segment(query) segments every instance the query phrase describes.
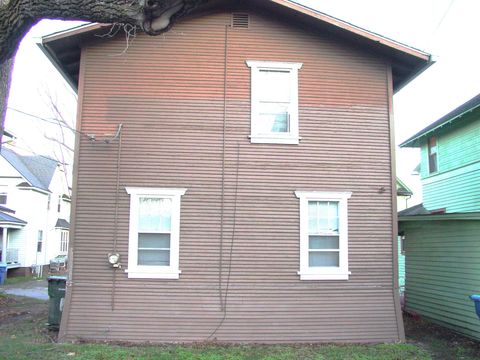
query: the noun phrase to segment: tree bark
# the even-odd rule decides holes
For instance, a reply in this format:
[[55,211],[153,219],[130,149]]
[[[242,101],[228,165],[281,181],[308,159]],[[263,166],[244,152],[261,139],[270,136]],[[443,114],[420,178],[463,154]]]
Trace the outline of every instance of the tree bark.
[[140,28],[150,35],[157,35],[169,30],[173,22],[208,0],[0,0],[0,145],[6,111],[13,64],[12,60],[23,37],[34,24],[42,19],[81,20],[92,22],[130,24]]

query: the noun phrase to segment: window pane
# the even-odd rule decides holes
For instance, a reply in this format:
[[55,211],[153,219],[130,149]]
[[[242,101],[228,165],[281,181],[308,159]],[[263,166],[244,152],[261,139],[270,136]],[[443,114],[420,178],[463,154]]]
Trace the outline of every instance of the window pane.
[[260,70],[258,78],[259,80],[258,84],[259,88],[259,98],[261,101],[284,102],[290,102],[290,71],[286,70]]
[[334,232],[338,233],[339,229],[339,223],[338,202],[334,201],[309,201],[309,211],[308,209],[309,216],[309,234],[315,234],[329,232]]
[[171,199],[151,198],[142,197],[139,201],[139,232],[171,232],[171,221],[172,201]]
[[170,266],[170,250],[138,250],[138,265],[149,266]]
[[339,251],[335,252],[331,251],[333,252],[309,252],[309,266],[312,267],[339,267]]
[[337,236],[309,236],[309,249],[339,249],[339,237]]
[[289,124],[288,105],[283,104],[269,103],[260,103],[258,122],[258,132],[267,134],[270,133],[285,133],[290,131]]
[[138,238],[138,249],[170,249],[170,234],[145,234],[139,233]]

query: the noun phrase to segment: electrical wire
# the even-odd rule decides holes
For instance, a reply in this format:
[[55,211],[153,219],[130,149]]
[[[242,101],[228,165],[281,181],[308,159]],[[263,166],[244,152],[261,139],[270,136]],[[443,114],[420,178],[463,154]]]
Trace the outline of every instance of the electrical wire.
[[222,144],[222,163],[221,186],[221,202],[220,225],[220,235],[219,254],[218,279],[219,299],[221,312],[224,307],[223,300],[222,288],[223,264],[223,248],[224,226],[224,209],[225,187],[225,174],[226,152],[226,134],[227,112],[227,83],[228,49],[228,24],[225,27],[225,39],[224,62],[224,102],[223,121]]
[[430,44],[440,28],[451,9],[452,5],[454,4],[455,0],[451,0],[434,30],[432,32],[427,42],[427,46],[428,45]]
[[55,125],[68,129],[80,135],[84,136],[90,140],[91,139],[91,135],[85,133],[72,127],[71,127],[67,124],[63,124],[59,121],[53,118],[51,119],[44,118],[24,111],[9,107],[8,108],[8,109],[27,116],[46,122]]
[[[117,133],[114,138],[118,138],[117,166],[116,180],[115,201],[114,223],[113,242],[113,252],[117,254],[117,248],[118,226],[119,197],[120,169],[121,162],[122,140],[122,130],[123,124],[120,124]],[[112,311],[115,310],[115,296],[116,286],[117,270],[118,269],[114,268],[112,283],[111,302],[111,307]]]
[[229,252],[229,258],[227,279],[225,293],[223,303],[223,316],[221,320],[214,330],[211,332],[207,338],[208,341],[214,336],[226,320],[227,314],[228,293],[229,293],[231,275],[233,254],[235,236],[236,232],[236,225],[237,207],[238,199],[239,177],[240,155],[240,145],[241,144],[237,143],[236,176],[235,180],[234,197],[233,220],[232,230],[232,234]]

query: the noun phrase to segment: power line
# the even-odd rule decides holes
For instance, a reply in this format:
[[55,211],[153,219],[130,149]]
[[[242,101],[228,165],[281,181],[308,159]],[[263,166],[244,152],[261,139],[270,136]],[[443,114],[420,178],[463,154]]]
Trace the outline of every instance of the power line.
[[89,139],[92,137],[87,134],[75,129],[64,122],[61,121],[53,118],[51,119],[44,118],[24,111],[9,107],[8,108],[8,109],[19,113],[45,122],[65,128],[80,135],[83,135]]
[[452,6],[455,1],[456,0],[451,0],[449,4],[443,14],[436,26],[432,32],[427,42],[427,46],[430,44],[440,28],[451,9]]

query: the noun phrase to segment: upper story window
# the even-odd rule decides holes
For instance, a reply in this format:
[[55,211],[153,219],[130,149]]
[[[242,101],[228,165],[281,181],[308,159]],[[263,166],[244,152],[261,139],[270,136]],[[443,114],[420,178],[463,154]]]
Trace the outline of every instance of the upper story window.
[[298,90],[298,70],[302,67],[302,63],[273,62],[263,61],[247,61],[247,65],[251,68],[251,143],[299,144]]
[[128,260],[128,278],[151,278],[178,279],[180,274],[179,265],[180,208],[180,197],[185,194],[186,189],[163,188],[139,188],[127,187],[127,192],[131,195],[130,208],[129,247]]
[[5,192],[0,192],[0,205],[6,205],[7,203],[7,193]]
[[57,212],[60,213],[61,211],[62,195],[59,195],[58,198]]
[[437,141],[436,137],[430,137],[428,140],[428,154],[429,174],[434,173],[438,171],[438,150]]
[[347,200],[351,197],[351,192],[307,192],[297,191],[296,195],[300,200],[300,269],[299,273],[301,280],[348,280],[349,275],[348,266],[348,217]]

